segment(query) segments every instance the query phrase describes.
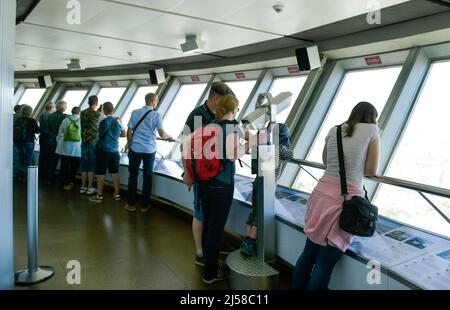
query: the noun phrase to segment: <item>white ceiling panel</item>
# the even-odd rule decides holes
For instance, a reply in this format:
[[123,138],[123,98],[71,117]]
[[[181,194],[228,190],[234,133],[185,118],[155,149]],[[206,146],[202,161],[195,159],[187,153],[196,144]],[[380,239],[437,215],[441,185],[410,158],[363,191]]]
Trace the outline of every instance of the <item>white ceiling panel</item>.
[[65,29],[71,31],[84,32],[106,36],[122,38],[127,38],[131,30],[139,29],[140,31],[145,31],[145,29],[140,29],[139,26],[155,19],[163,14],[154,11],[130,7],[99,0],[81,0],[81,24],[69,24],[67,21],[67,15],[69,11],[66,7],[66,1],[56,0],[42,0],[26,21],[28,23],[48,26]]
[[[31,62],[42,61],[42,69],[55,69],[64,68],[70,58],[79,58],[85,67],[92,67],[154,61],[186,56],[180,49],[180,44],[185,42],[185,34],[199,34],[206,45],[202,52],[209,53],[278,38],[284,35],[289,35],[367,12],[369,0],[282,0],[281,2],[272,0],[196,0],[78,0],[81,5],[81,24],[71,24],[66,20],[70,10],[66,6],[68,2],[64,0],[41,0],[24,23],[16,27],[16,41],[22,54],[16,56]],[[384,7],[401,3],[409,0],[376,0]],[[278,14],[271,7],[277,3],[282,3],[286,6],[282,13]]]
[[[224,22],[261,30],[285,35],[289,35],[338,21],[369,12],[371,9],[367,6],[370,1],[354,0],[284,0],[279,2],[285,5],[284,11],[280,13],[276,13],[272,7],[277,2],[272,0],[259,0],[257,1],[241,1],[249,4],[236,12],[231,12],[223,17],[218,18],[218,20]],[[393,5],[409,1],[410,0],[377,0],[380,4],[382,8]],[[230,10],[224,10],[225,13]]]
[[165,15],[158,18],[157,27],[152,27],[152,22],[146,25],[141,26],[149,30],[145,33],[134,31],[134,38],[138,40],[142,40],[146,37],[139,36],[149,36],[157,43],[163,41],[168,46],[174,46],[179,48],[180,44],[185,42],[185,34],[196,34],[201,36],[202,40],[206,43],[203,52],[207,53],[262,41],[279,38],[278,36],[261,32],[228,26],[215,23],[210,23],[195,19],[172,15]]
[[[184,2],[186,0],[111,0],[113,1],[107,0],[94,0],[97,1],[105,1],[110,2],[127,4],[132,5],[145,7],[159,10],[168,11],[172,11]],[[204,2],[205,0],[200,0],[197,2]]]
[[[48,31],[44,28],[21,24],[18,28],[16,35],[16,42],[22,46],[22,49],[26,49],[31,46],[40,47],[38,52],[44,57],[49,50],[64,52],[70,52],[77,55],[83,65],[87,67],[93,67],[104,66],[101,64],[96,65],[96,62],[89,62],[90,57],[96,57],[107,58],[109,63],[113,65],[115,60],[118,63],[135,63],[168,58],[174,58],[184,56],[181,51],[135,43],[118,41],[113,39],[102,38],[58,30]],[[63,61],[64,66],[69,62],[70,58],[66,58],[58,57],[59,61]],[[130,51],[132,55],[128,55]]]
[[[66,69],[67,59],[76,58],[81,58],[83,64],[86,68],[102,66],[108,66],[120,64],[127,64],[128,62],[103,57],[93,56],[85,57],[82,54],[62,51],[56,51],[42,47],[40,48],[27,46],[26,48],[21,45],[16,45],[15,51],[16,55],[16,66],[15,64],[16,71],[41,70],[62,69]],[[26,64],[26,68],[22,67]]]

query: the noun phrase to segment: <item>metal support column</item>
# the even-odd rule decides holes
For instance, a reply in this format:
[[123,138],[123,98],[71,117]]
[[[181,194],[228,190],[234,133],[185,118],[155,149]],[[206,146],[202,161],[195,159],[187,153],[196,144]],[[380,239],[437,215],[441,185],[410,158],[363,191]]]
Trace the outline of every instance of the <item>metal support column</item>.
[[0,195],[1,199],[0,208],[0,290],[14,289],[14,264],[13,241],[13,228],[12,173],[13,136],[12,138],[13,120],[14,84],[14,62],[15,30],[16,0],[1,0],[0,5],[0,107],[0,166],[2,170],[2,176],[0,179]]
[[39,266],[38,261],[38,185],[38,167],[34,166],[28,167],[27,212],[28,236],[28,269],[20,270],[15,273],[15,281],[16,285],[29,285],[39,283],[45,281],[54,275],[54,271],[52,267],[48,266]]

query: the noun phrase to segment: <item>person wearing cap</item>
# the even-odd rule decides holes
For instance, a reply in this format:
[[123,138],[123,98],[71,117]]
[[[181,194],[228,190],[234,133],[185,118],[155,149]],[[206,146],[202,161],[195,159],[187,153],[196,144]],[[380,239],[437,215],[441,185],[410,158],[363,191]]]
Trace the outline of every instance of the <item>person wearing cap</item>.
[[[227,95],[235,96],[235,95],[229,86],[221,82],[213,82],[210,89],[207,101],[203,104],[193,110],[189,115],[185,123],[183,132],[183,136],[187,137],[197,129],[205,126],[215,119],[215,114],[218,102],[222,96]],[[183,173],[183,180],[189,189],[193,188],[194,198],[194,215],[192,225],[192,230],[196,250],[195,265],[204,266],[203,248],[202,243],[203,221],[203,214],[198,193],[198,184],[193,182],[188,173]]]
[[[278,183],[281,175],[281,162],[284,161],[289,160],[293,158],[293,153],[291,149],[289,149],[291,145],[291,138],[288,126],[281,123],[277,124],[273,131],[275,134],[278,130],[278,141],[274,141],[276,146],[278,147],[275,157],[276,166],[275,169],[275,183]],[[252,210],[248,217],[247,222],[245,239],[241,245],[240,250],[241,253],[248,256],[255,256],[257,253],[256,241],[257,235],[256,210],[256,188],[255,183],[253,183],[252,198]]]

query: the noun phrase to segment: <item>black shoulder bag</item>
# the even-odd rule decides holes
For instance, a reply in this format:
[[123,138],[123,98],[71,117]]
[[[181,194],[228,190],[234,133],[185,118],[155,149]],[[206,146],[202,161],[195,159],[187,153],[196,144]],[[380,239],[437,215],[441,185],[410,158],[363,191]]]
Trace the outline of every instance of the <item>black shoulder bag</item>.
[[375,231],[377,218],[378,218],[378,208],[367,199],[367,191],[366,193],[366,197],[354,196],[349,200],[347,200],[347,186],[342,140],[342,125],[337,125],[337,141],[340,173],[341,193],[344,197],[343,208],[339,221],[339,225],[341,229],[351,234],[359,236],[368,237],[373,235]]

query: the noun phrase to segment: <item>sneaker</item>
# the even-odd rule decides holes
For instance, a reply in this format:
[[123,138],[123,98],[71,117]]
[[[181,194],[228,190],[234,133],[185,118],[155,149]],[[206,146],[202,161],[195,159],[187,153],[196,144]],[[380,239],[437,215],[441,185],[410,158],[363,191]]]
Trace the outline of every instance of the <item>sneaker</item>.
[[247,256],[256,256],[257,254],[257,246],[255,241],[249,241],[247,240],[242,243],[240,247],[240,253],[241,253]]
[[135,206],[126,204],[125,207],[126,210],[130,212],[134,212],[136,211],[136,207]]
[[207,279],[203,278],[203,283],[207,284],[211,284],[215,282],[226,280],[228,277],[227,273],[223,269],[219,268],[218,271],[217,276],[211,279]]
[[219,250],[219,254],[224,255],[228,255],[232,253],[235,249],[225,248],[220,248]]
[[203,267],[204,267],[204,256],[198,256],[197,253],[194,261],[195,265],[197,265]]
[[151,209],[147,206],[148,207],[141,207],[141,212],[144,213],[148,212],[149,209]]
[[97,193],[97,190],[95,188],[91,187],[87,189],[86,194],[87,195],[92,195]]
[[91,197],[90,196],[89,201],[94,202],[95,202],[99,203],[103,201],[103,196],[96,195]]
[[86,193],[88,189],[87,187],[81,187],[80,192],[80,194],[86,194]]
[[120,194],[113,194],[113,199],[117,201],[119,201],[121,198]]
[[69,185],[72,189],[73,188],[75,187],[75,183],[71,182],[70,181]]
[[69,185],[64,185],[64,190],[70,190],[73,188]]

